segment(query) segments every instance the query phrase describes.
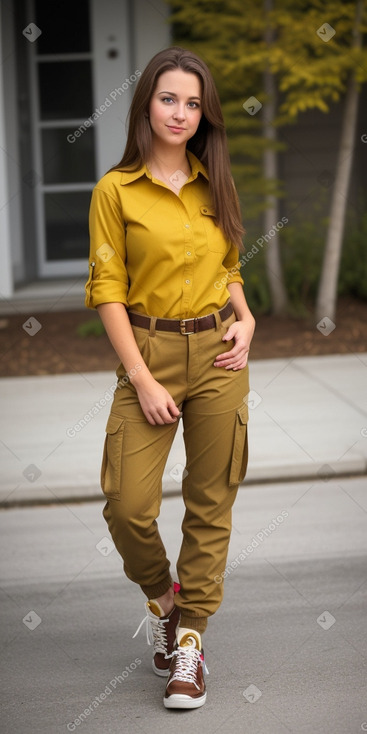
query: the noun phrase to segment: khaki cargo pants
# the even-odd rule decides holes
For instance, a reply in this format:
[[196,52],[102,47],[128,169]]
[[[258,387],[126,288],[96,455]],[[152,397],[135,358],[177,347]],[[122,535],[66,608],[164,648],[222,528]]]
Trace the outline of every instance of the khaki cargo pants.
[[[175,594],[175,603],[181,611],[181,625],[204,632],[208,619],[222,602],[223,586],[215,581],[225,569],[231,528],[231,512],[240,481],[244,478],[247,466],[247,434],[248,406],[244,400],[249,392],[248,368],[236,371],[213,367],[216,355],[233,347],[233,341],[221,342],[222,338],[235,318],[234,313],[222,323],[216,312],[216,328],[190,335],[155,330],[153,319],[150,330],[133,326],[134,335],[143,357],[153,375],[169,391],[182,414],[186,460],[182,490],[186,510],[182,524],[182,543],[177,564],[177,572],[181,590]],[[116,389],[107,425],[101,472],[101,485],[107,500],[103,513],[116,547],[124,562],[124,570],[128,578],[140,585],[147,598],[155,598],[164,594],[172,584],[169,561],[157,527],[162,494],[162,476],[178,423],[152,426],[147,421],[140,407],[135,388],[125,378],[120,389]],[[120,381],[126,374],[121,364],[116,373]]]

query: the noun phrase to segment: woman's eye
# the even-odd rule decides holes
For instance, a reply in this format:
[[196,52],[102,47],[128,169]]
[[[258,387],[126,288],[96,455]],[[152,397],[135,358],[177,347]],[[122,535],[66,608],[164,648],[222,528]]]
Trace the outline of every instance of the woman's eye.
[[[191,109],[195,109],[200,107],[200,104],[196,102],[188,102],[188,107]],[[170,104],[170,103],[174,103],[176,101],[172,98],[170,97],[164,97],[166,98],[161,98],[162,100],[162,102]]]

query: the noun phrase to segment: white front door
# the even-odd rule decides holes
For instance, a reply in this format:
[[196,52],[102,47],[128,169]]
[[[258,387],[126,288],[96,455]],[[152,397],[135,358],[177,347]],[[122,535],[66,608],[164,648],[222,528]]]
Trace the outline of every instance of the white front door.
[[36,214],[38,273],[40,277],[76,276],[85,274],[89,247],[88,226],[88,214],[91,191],[95,183],[105,171],[120,159],[125,142],[125,121],[134,88],[134,70],[130,61],[130,27],[127,0],[65,0],[61,3],[51,3],[47,0],[29,0],[29,17],[41,32],[37,39],[29,45],[29,56],[31,87],[32,131],[31,143],[35,161],[32,185],[34,190]]

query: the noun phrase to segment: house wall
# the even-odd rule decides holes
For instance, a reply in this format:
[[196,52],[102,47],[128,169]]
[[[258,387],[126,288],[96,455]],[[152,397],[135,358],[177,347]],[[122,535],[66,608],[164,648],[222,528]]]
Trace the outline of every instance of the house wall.
[[[19,147],[19,124],[17,98],[16,65],[16,54],[15,39],[17,33],[21,34],[22,30],[16,26],[16,19],[12,10],[12,6],[7,3],[0,3],[0,33],[2,60],[0,71],[0,144],[1,148],[0,181],[0,240],[1,248],[0,293],[5,297],[11,296],[13,288],[13,281],[24,277],[24,259],[22,239],[21,194],[23,183],[21,176],[21,165]],[[26,39],[22,37],[23,42],[27,43]]]
[[169,14],[169,9],[167,4],[158,0],[135,0],[131,2],[132,16],[132,29],[134,41],[133,46],[133,58],[136,68],[143,69],[152,56],[159,51],[171,45],[171,39],[170,27],[168,22]]
[[[288,148],[280,157],[280,176],[285,184],[285,198],[282,206],[295,221],[313,216],[317,219],[328,216],[332,190],[338,160],[345,103],[345,98],[338,103],[331,105],[329,115],[317,110],[311,110],[301,115],[296,124],[281,129],[280,138]],[[366,87],[361,91],[356,132],[355,148],[353,152],[353,165],[347,204],[348,213],[360,217],[367,198],[367,143],[363,143],[361,137],[367,130],[367,96]]]
[[126,141],[126,120],[138,77],[135,72],[142,72],[150,58],[162,48],[167,47],[170,43],[170,28],[166,21],[168,14],[166,3],[155,0],[153,4],[147,0],[104,0],[102,13],[100,0],[91,0],[92,28],[92,44],[94,59],[94,83],[95,103],[98,107],[114,89],[123,85],[128,88],[116,97],[116,101],[108,108],[95,125],[97,140],[97,165],[98,177],[102,176],[106,171],[121,158]]

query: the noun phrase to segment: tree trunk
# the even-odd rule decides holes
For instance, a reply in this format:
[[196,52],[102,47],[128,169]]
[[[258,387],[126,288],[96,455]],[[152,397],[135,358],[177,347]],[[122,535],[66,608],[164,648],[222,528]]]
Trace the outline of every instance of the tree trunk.
[[[264,73],[263,77],[266,100],[263,106],[263,135],[266,142],[266,146],[263,156],[263,171],[265,180],[270,181],[278,178],[278,152],[267,146],[277,141],[277,131],[273,124],[276,113],[277,93],[274,76],[267,67]],[[266,271],[271,294],[272,306],[272,312],[278,315],[286,314],[288,307],[287,295],[284,283],[280,253],[280,246],[278,233],[275,229],[275,233],[265,248],[265,259]],[[279,221],[279,209],[277,196],[272,195],[266,195],[266,209],[264,215],[264,234],[267,235]],[[265,42],[270,45],[273,39],[273,30],[268,26],[265,31],[264,36]],[[273,0],[264,0],[264,8],[265,14],[273,9]]]
[[[347,199],[353,158],[353,150],[355,143],[355,138],[359,93],[355,78],[351,75],[349,82],[346,96],[339,153],[330,209],[329,221],[321,275],[318,292],[316,308],[316,317],[318,321],[326,316],[334,320],[336,310],[338,279],[344,232]],[[358,0],[356,8],[356,18],[353,43],[353,47],[361,47],[361,35],[359,29],[361,17],[363,0]]]

